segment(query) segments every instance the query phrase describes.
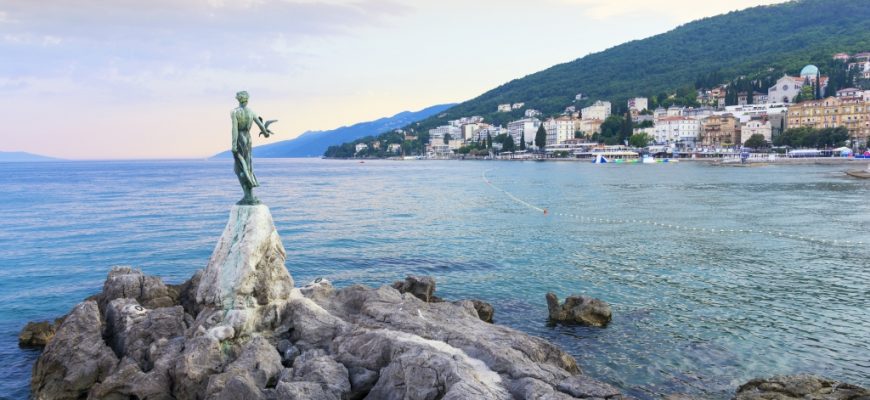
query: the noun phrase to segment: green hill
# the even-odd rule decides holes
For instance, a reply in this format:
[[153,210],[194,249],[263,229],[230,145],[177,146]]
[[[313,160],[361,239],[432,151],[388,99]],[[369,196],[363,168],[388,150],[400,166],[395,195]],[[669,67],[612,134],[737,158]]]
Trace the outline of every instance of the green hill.
[[526,107],[541,110],[545,115],[558,113],[574,103],[575,94],[582,93],[589,98],[578,105],[599,99],[609,100],[617,107],[625,107],[625,99],[636,96],[651,97],[660,93],[672,93],[681,88],[693,88],[697,79],[714,74],[728,80],[744,75],[755,76],[776,76],[786,72],[797,74],[801,67],[809,63],[824,66],[835,52],[851,53],[870,50],[870,0],[801,0],[777,5],[756,7],[691,22],[664,33],[641,40],[632,41],[509,82],[450,109],[441,115],[424,120],[415,129],[420,132],[461,116],[482,115],[489,123],[502,124],[522,116],[522,110],[509,113],[496,113],[497,104],[525,102]]

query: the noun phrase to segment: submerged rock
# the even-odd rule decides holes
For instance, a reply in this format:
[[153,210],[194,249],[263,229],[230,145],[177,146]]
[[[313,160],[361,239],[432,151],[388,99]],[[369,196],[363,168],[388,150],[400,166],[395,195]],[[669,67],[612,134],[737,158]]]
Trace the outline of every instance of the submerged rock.
[[805,375],[780,376],[764,379],[755,379],[743,385],[738,389],[734,399],[739,400],[784,400],[795,399],[818,400],[849,400],[870,399],[870,390],[857,386],[832,380],[817,376]]
[[57,327],[62,323],[63,318],[58,318],[53,323],[48,321],[30,322],[22,329],[18,336],[19,346],[24,347],[43,347],[47,345],[55,335]]
[[431,277],[408,279],[397,288],[385,286],[375,289],[357,285],[337,290],[325,279],[295,290],[292,278],[284,266],[284,250],[266,206],[237,206],[231,211],[229,222],[205,270],[197,272],[188,282],[174,287],[129,266],[111,269],[102,293],[76,306],[59,328],[34,367],[32,390],[35,399],[129,398],[148,399],[438,399],[611,398],[621,396],[614,388],[582,375],[574,358],[547,341],[504,327],[481,321],[492,317],[491,306],[481,301],[442,302],[434,296],[435,282]]
[[578,295],[574,295],[567,297],[564,303],[560,305],[557,296],[550,291],[546,296],[549,312],[549,318],[553,321],[567,323],[575,323],[599,327],[604,327],[611,321],[612,315],[610,305],[601,300],[586,296]]

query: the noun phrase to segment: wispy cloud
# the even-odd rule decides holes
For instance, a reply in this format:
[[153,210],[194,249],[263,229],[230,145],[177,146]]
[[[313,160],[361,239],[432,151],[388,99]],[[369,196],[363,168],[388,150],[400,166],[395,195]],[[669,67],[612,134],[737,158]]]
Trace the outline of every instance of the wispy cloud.
[[667,16],[679,21],[687,21],[711,15],[711,13],[723,13],[761,4],[771,4],[783,2],[787,0],[711,0],[700,3],[696,0],[671,0],[666,3],[657,1],[641,0],[559,0],[567,3],[581,6],[586,16],[600,20],[628,14],[645,14]]
[[[0,25],[0,50],[15,57],[14,63],[0,67],[0,77],[28,82],[57,79],[57,66],[74,64],[78,67],[75,78],[85,86],[122,84],[126,90],[141,91],[130,95],[161,95],[163,88],[192,87],[191,82],[203,83],[200,90],[214,86],[214,82],[203,82],[203,77],[219,77],[223,79],[252,81],[251,77],[265,78],[263,82],[249,82],[253,85],[274,87],[276,78],[304,67],[304,62],[319,50],[311,44],[327,38],[349,37],[362,29],[370,29],[389,24],[390,19],[407,12],[409,7],[386,0],[334,1],[323,2],[268,0],[225,1],[221,0],[201,0],[185,1],[153,0],[146,5],[139,1],[121,0],[107,5],[104,1],[86,0],[73,3],[61,0],[18,2],[5,7],[0,16],[0,22],[15,20],[22,23]],[[46,47],[54,47],[48,55]]]

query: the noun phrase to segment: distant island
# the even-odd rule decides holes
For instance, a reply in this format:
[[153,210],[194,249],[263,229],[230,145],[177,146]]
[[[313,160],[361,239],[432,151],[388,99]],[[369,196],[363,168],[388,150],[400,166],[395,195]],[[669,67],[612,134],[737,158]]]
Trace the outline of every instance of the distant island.
[[[329,146],[334,145],[406,126],[436,115],[456,104],[443,104],[428,107],[418,111],[405,111],[395,115],[326,131],[308,131],[296,138],[260,146],[253,148],[253,156],[261,158],[320,157]],[[231,158],[230,151],[225,151],[214,156],[213,158]],[[280,130],[280,121],[277,125],[276,131]]]
[[60,159],[36,154],[24,152],[14,152],[0,151],[0,162],[31,162],[54,161],[58,161],[62,159]]

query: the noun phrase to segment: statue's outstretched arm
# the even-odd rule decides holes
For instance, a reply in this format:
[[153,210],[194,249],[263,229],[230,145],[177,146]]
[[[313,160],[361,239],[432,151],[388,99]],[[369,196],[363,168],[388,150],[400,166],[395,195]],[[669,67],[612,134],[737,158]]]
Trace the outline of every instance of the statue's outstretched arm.
[[233,153],[236,153],[238,150],[237,146],[238,136],[238,121],[235,112],[231,112],[232,130],[232,144],[231,148]]
[[269,130],[268,129],[264,124],[260,117],[255,113],[252,111],[253,120],[257,125],[263,133],[270,134]]

